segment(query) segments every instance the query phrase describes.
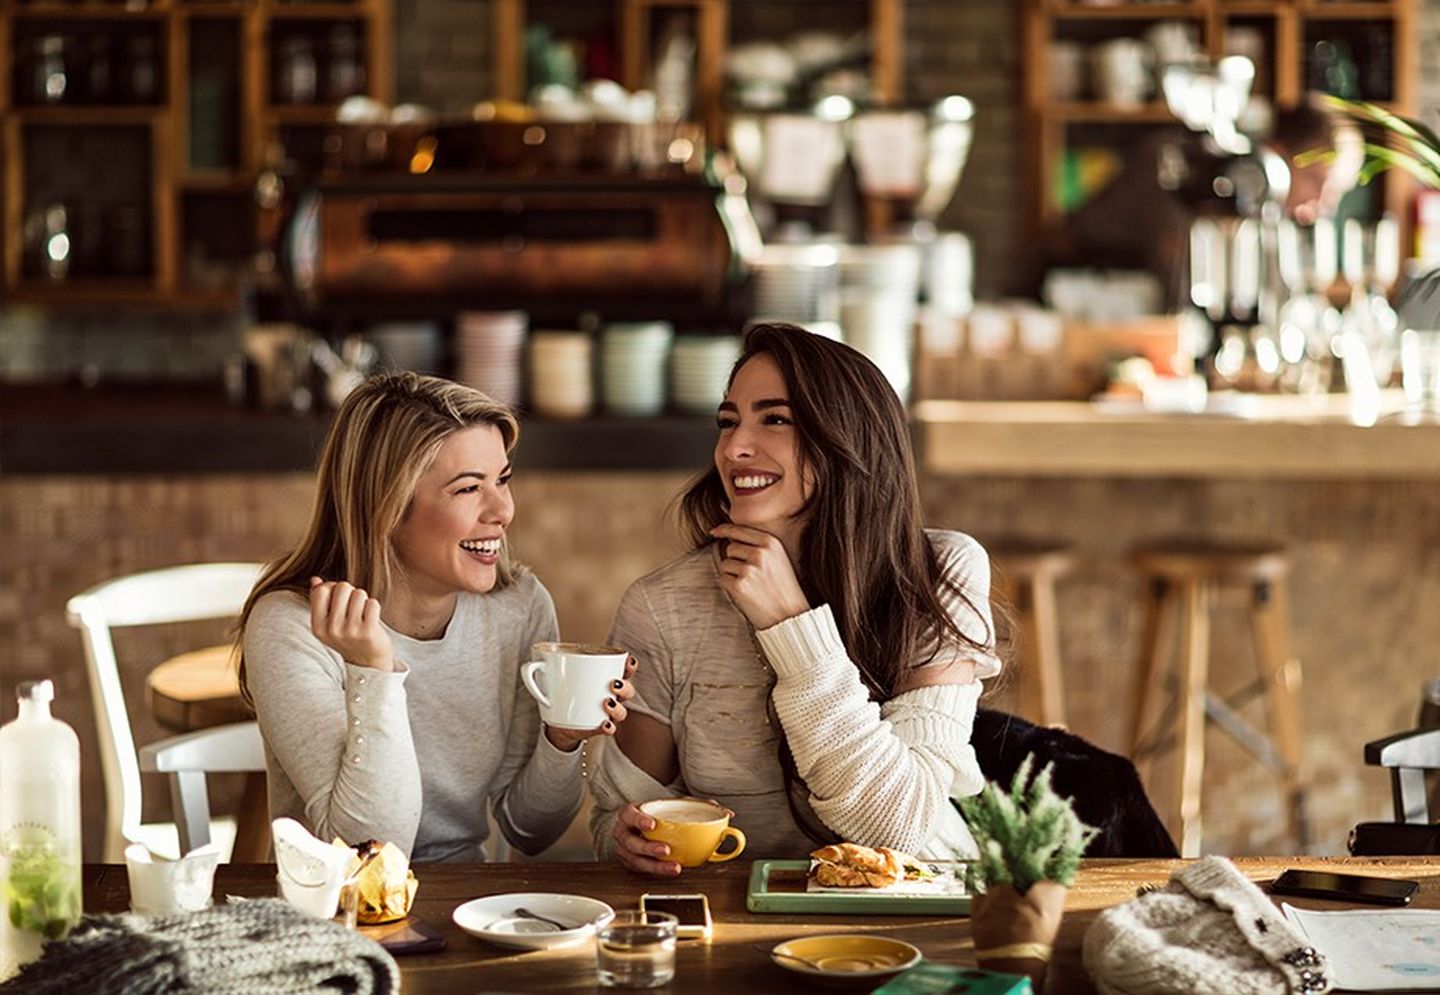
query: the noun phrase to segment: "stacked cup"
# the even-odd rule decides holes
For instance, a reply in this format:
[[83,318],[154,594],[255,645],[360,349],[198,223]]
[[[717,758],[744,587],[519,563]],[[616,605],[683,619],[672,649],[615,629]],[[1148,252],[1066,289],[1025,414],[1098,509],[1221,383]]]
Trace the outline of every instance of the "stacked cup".
[[378,350],[380,368],[389,371],[412,371],[417,373],[433,375],[440,373],[442,337],[439,326],[433,322],[390,322],[370,326],[366,337]]
[[676,338],[672,354],[671,378],[673,399],[677,407],[687,413],[704,415],[713,413],[723,399],[730,370],[740,353],[740,340],[734,336],[681,336]]
[[756,265],[754,277],[754,315],[761,320],[778,320],[802,323],[832,321],[837,317],[838,250],[833,244],[766,245]]
[[591,372],[592,344],[589,334],[578,331],[539,331],[532,335],[530,345],[530,402],[535,412],[546,417],[559,418],[580,418],[590,414],[594,402]]
[[841,256],[841,322],[846,342],[869,357],[883,372],[902,400],[908,400],[911,376],[911,361],[920,273],[920,257],[917,247],[911,243],[876,246],[847,246]]
[[528,323],[526,313],[519,311],[500,312],[462,312],[456,318],[456,379],[487,394],[496,400],[511,405],[517,405],[521,398],[521,361]]
[[665,405],[665,366],[673,334],[673,327],[665,322],[609,324],[602,333],[601,384],[606,409],[620,415],[641,417],[659,414]]

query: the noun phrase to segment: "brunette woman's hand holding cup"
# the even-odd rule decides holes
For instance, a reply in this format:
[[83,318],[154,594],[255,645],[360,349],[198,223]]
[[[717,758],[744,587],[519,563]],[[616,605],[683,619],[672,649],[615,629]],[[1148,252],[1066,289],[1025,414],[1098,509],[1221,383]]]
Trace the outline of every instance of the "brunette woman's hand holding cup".
[[678,876],[682,869],[678,862],[669,858],[671,848],[666,843],[647,839],[642,833],[655,829],[656,819],[641,811],[638,803],[629,803],[617,811],[617,819],[612,830],[612,837],[616,843],[615,856],[626,868],[640,873],[669,877]]
[[762,630],[809,611],[811,607],[800,585],[789,555],[777,537],[762,530],[724,522],[710,530],[710,535],[724,541],[719,580],[722,587],[756,630]]
[[344,581],[325,581],[319,577],[311,576],[310,584],[311,630],[322,643],[339,653],[345,661],[355,665],[388,672],[394,670],[393,646],[380,621],[381,603],[365,591]]
[[632,655],[626,659],[624,678],[614,681],[611,686],[611,694],[604,700],[603,707],[607,717],[600,727],[588,730],[578,730],[562,728],[544,724],[545,737],[558,749],[567,752],[574,750],[583,741],[597,735],[613,736],[619,725],[628,715],[624,702],[634,697],[634,689],[629,679],[637,667],[637,662]]

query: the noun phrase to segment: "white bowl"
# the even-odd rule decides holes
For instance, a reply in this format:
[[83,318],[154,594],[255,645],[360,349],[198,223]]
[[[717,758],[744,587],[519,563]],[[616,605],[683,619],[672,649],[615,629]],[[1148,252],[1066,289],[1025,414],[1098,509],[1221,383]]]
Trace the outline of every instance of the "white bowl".
[[[561,947],[581,942],[594,935],[597,928],[614,917],[614,910],[603,902],[582,896],[546,893],[511,893],[475,899],[458,906],[451,915],[454,923],[470,935],[500,946],[528,950]],[[560,931],[547,923],[515,916],[515,911],[520,908],[575,927]]]

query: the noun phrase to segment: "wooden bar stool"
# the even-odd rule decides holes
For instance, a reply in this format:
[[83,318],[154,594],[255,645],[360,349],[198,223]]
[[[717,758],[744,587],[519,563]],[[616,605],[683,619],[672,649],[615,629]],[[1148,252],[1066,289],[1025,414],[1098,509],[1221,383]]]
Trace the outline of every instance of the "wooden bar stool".
[[992,586],[1013,608],[1018,676],[1019,710],[1023,717],[1044,726],[1065,726],[1066,721],[1055,584],[1074,569],[1075,558],[1068,547],[1059,543],[1004,537],[983,543],[990,555],[993,566]]
[[[1148,587],[1137,685],[1132,699],[1131,756],[1136,762],[1171,745],[1175,746],[1179,798],[1176,831],[1183,857],[1199,856],[1201,840],[1201,797],[1204,767],[1206,719],[1213,721],[1256,758],[1280,774],[1286,794],[1289,828],[1301,852],[1309,843],[1298,696],[1301,680],[1300,663],[1291,656],[1286,579],[1289,563],[1282,547],[1176,542],[1150,545],[1134,552],[1132,559]],[[1209,690],[1210,613],[1220,592],[1238,588],[1247,591],[1258,675],[1257,682],[1228,701]],[[1268,731],[1263,735],[1241,717],[1235,707],[1256,694],[1264,694]],[[1156,684],[1164,673],[1173,698],[1149,734],[1144,723],[1157,696]],[[1173,672],[1164,667],[1179,626],[1179,652]]]

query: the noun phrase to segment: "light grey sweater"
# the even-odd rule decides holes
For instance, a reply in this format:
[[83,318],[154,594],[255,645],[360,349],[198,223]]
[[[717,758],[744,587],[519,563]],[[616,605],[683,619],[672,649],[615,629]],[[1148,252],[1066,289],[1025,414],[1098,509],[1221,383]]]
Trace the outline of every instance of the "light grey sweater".
[[[947,644],[935,661],[971,660],[977,679],[971,684],[919,687],[879,704],[871,700],[826,604],[757,633],[719,585],[716,550],[711,546],[685,555],[636,582],[623,597],[609,638],[639,660],[631,709],[668,725],[676,745],[680,774],[674,783],[662,786],[633,764],[613,741],[592,746],[592,832],[597,853],[609,854],[617,810],[626,803],[684,793],[717,799],[737,813],[733,822],[748,835],[747,857],[801,857],[815,846],[791,815],[777,752],[782,732],[787,739],[816,817],[842,838],[870,846],[887,846],[938,859],[976,854],[976,843],[950,798],[976,794],[985,783],[969,739],[983,680],[997,675],[1001,664],[993,652],[988,556],[975,540],[958,532],[927,531],[945,575],[965,592],[969,603],[942,589],[941,601],[964,633],[985,648]],[[767,699],[774,700],[775,721],[767,717]]]
[[436,640],[417,641],[388,628],[397,662],[395,673],[350,665],[311,634],[308,601],[291,592],[274,592],[257,601],[245,630],[244,647],[249,682],[265,744],[271,817],[295,817],[323,840],[338,836],[352,844],[373,838],[393,842],[417,861],[482,861],[489,832],[488,802],[506,839],[524,853],[538,853],[562,835],[578,809],[583,790],[579,751],[559,752],[544,736],[536,704],[517,678],[534,642],[558,638],[555,611],[547,590],[528,572],[507,588],[482,595],[462,593],[444,636]]

